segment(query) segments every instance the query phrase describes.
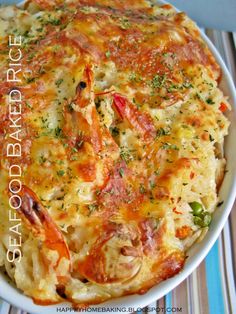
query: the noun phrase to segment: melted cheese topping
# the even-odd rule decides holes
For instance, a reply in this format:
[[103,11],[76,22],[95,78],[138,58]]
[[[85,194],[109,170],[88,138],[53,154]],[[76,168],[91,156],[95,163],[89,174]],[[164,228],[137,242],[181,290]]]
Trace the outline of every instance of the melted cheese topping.
[[[177,13],[168,5],[157,7],[148,2],[130,0],[125,2],[100,0],[63,1],[57,0],[35,0],[26,2],[25,9],[9,7],[0,9],[0,34],[1,38],[0,67],[0,101],[1,184],[0,264],[19,288],[38,303],[44,304],[60,302],[65,298],[76,304],[98,303],[111,298],[134,293],[142,293],[157,283],[178,273],[184,265],[186,249],[208,228],[209,223],[202,223],[197,220],[190,205],[197,201],[208,216],[215,210],[217,202],[217,189],[220,185],[225,162],[217,147],[222,147],[229,123],[222,111],[230,107],[218,85],[220,78],[220,69],[200,35],[194,23],[183,13]],[[5,75],[8,65],[7,51],[8,34],[23,37],[21,82],[18,87],[22,93],[22,131],[21,135],[22,156],[15,161],[23,170],[22,179],[25,189],[22,195],[24,202],[18,214],[22,219],[22,257],[20,262],[9,263],[6,258],[9,232],[7,178],[11,161],[6,155],[6,147],[9,142],[10,124],[7,112],[7,96],[13,86],[6,83]],[[25,216],[26,209],[31,210],[30,219]],[[51,229],[51,234],[45,223],[45,218]],[[36,224],[41,218],[41,226]]]

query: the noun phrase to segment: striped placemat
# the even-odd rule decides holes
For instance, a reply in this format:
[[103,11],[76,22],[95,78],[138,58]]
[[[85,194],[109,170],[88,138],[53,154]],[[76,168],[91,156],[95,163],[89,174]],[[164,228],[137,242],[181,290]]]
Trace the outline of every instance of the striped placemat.
[[[221,235],[205,259],[195,271],[175,289],[164,297],[140,311],[136,314],[147,313],[170,313],[193,314],[236,314],[236,247],[236,202],[234,207]],[[220,52],[226,63],[236,83],[236,34],[209,30],[206,30],[206,33],[213,42]],[[0,300],[0,314],[27,314],[27,313],[10,305],[5,302]]]

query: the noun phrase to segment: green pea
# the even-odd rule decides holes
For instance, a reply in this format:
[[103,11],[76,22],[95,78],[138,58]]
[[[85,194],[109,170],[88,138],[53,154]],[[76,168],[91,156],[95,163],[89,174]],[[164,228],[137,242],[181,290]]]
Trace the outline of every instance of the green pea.
[[202,228],[209,226],[211,222],[212,218],[211,214],[209,212],[205,212],[203,213],[198,216],[194,216],[194,224],[200,226]]
[[196,216],[198,216],[202,213],[203,209],[202,205],[199,203],[195,201],[190,203],[189,204],[193,211],[193,215]]
[[194,216],[193,220],[195,225],[202,227],[203,220],[201,220],[203,219],[197,216]]
[[209,226],[212,220],[212,216],[209,212],[205,212],[204,214],[203,221],[203,226],[205,227]]

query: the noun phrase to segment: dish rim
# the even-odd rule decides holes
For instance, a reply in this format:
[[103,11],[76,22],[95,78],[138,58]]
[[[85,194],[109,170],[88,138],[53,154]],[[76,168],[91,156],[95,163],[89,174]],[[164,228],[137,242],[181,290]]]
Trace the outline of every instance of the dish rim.
[[[146,294],[125,296],[118,298],[112,299],[97,305],[90,306],[89,313],[97,313],[96,309],[105,307],[108,311],[112,308],[119,307],[132,308],[133,311],[138,310],[159,299],[175,288],[193,272],[203,260],[215,243],[221,232],[231,211],[236,195],[236,166],[233,175],[234,176],[230,179],[230,184],[225,193],[227,197],[227,200],[221,211],[217,210],[217,217],[215,217],[216,213],[214,211],[213,223],[216,219],[214,226],[210,228],[205,238],[199,243],[193,245],[193,250],[201,251],[189,257],[180,273],[152,287]],[[9,282],[4,275],[0,274],[0,297],[15,306],[16,306],[33,314],[49,314],[58,313],[58,308],[73,307],[69,302],[46,306],[41,306],[34,304],[31,298],[26,296]],[[197,26],[201,34],[202,39],[206,43],[221,69],[222,75],[221,85],[223,80],[225,85],[224,89],[228,89],[227,95],[230,93],[232,110],[230,115],[235,124],[231,123],[229,134],[226,138],[231,138],[230,134],[234,132],[236,137],[236,93],[232,77],[217,49],[203,31]],[[155,0],[156,6],[169,4],[167,1],[161,0]],[[220,195],[225,184],[226,178],[224,178],[219,194]],[[17,6],[22,6],[26,1],[22,1],[17,4]],[[181,11],[171,4],[177,12]],[[126,313],[130,313],[131,311],[126,311]]]

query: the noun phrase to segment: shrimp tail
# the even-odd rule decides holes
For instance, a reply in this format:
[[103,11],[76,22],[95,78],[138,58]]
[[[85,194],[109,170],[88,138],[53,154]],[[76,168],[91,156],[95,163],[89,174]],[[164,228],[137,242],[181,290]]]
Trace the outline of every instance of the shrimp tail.
[[19,193],[20,199],[18,197],[18,201],[14,201],[13,204],[15,208],[19,208],[16,210],[27,228],[31,231],[34,236],[42,239],[48,249],[55,250],[59,253],[59,260],[64,257],[70,261],[70,255],[68,247],[62,234],[59,228],[55,223],[44,206],[43,206],[41,202],[35,193],[27,186],[23,185],[21,188]]

